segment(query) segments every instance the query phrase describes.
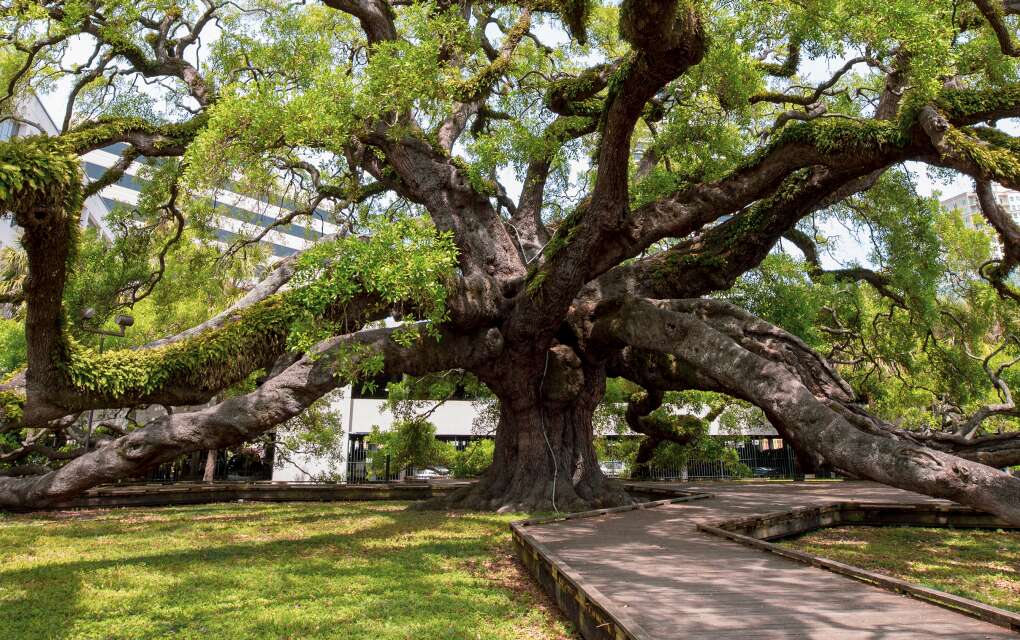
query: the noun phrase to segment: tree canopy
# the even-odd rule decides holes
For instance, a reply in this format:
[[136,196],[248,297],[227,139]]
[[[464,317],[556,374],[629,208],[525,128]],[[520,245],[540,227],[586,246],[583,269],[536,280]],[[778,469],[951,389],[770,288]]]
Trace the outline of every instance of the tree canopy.
[[[1010,0],[703,2],[695,0],[568,0],[523,2],[332,0],[304,3],[149,0],[12,1],[0,13],[0,108],[15,120],[20,97],[32,92],[67,96],[59,133],[0,141],[0,209],[23,231],[24,282],[0,289],[6,303],[23,305],[25,365],[0,384],[0,506],[43,506],[189,451],[225,447],[274,428],[348,380],[398,379],[457,369],[472,373],[500,400],[493,462],[481,481],[445,504],[490,508],[584,508],[627,500],[596,463],[591,421],[610,377],[636,384],[627,423],[669,434],[654,412],[667,391],[720,393],[759,407],[804,462],[970,504],[1020,523],[1020,480],[995,468],[1020,463],[1014,399],[1020,228],[995,196],[994,185],[1020,189],[1020,147],[1008,123],[1020,114],[1016,4]],[[96,352],[84,338],[76,311],[90,294],[104,317],[153,293],[164,274],[206,247],[221,211],[215,195],[224,189],[293,203],[273,227],[325,212],[340,231],[285,259],[221,311],[134,348]],[[92,245],[77,229],[81,203],[144,158],[146,191],[136,211],[123,213],[110,245]],[[202,405],[214,397],[211,407],[169,413],[91,448],[76,440],[73,420],[89,408]],[[977,227],[918,192],[918,171],[973,179],[984,219]],[[83,181],[78,162],[86,152],[117,148],[121,158],[98,181]],[[242,258],[266,232],[235,240],[204,263]],[[869,255],[853,258],[840,228],[859,233]]]

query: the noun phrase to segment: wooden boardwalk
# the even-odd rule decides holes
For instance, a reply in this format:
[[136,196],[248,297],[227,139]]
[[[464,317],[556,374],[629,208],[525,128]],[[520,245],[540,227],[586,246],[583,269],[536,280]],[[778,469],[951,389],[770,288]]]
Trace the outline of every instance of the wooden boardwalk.
[[530,526],[527,532],[544,546],[557,566],[568,569],[599,597],[597,605],[632,628],[636,637],[658,640],[708,638],[716,640],[789,638],[882,640],[894,638],[1012,639],[1020,637],[1001,627],[816,568],[697,531],[695,525],[841,501],[920,503],[931,499],[875,484],[855,483],[735,484],[682,485],[683,489],[712,493],[712,498],[590,518]]

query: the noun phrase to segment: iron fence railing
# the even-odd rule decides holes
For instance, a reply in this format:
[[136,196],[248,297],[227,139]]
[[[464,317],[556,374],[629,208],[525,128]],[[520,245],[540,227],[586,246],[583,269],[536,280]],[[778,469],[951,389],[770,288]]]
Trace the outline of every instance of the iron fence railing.
[[[653,465],[641,470],[640,479],[684,481],[702,479],[720,479],[753,477],[766,478],[794,478],[797,474],[796,461],[793,449],[785,445],[780,438],[752,438],[728,448],[737,452],[738,465],[718,460],[690,460],[685,464],[673,466]],[[601,465],[603,472],[610,477],[627,478],[633,477],[630,467],[618,461],[604,461]]]
[[407,474],[402,472],[403,470],[395,468],[386,457],[377,465],[373,464],[372,458],[357,460],[348,460],[346,464],[346,475],[344,479],[345,483],[354,484],[396,481],[404,478]]

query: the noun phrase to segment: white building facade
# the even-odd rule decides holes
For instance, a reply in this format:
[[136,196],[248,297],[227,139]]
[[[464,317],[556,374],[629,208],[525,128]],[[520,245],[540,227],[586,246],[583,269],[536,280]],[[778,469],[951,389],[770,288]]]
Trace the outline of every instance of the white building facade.
[[[366,460],[372,456],[365,439],[377,425],[382,432],[390,429],[396,417],[387,409],[385,399],[355,397],[352,386],[344,388],[332,405],[332,410],[340,415],[345,426],[341,449],[345,453],[342,460],[332,460],[298,455],[277,464],[272,477],[274,481],[311,481],[328,478],[339,478],[349,481],[368,479]],[[485,403],[471,400],[449,400],[444,402],[427,403],[419,408],[421,413],[428,413],[428,419],[436,428],[436,437],[462,448],[472,440],[487,436],[478,429],[487,420]],[[709,424],[709,435],[717,438],[740,440],[750,447],[764,452],[784,449],[783,444],[776,430],[768,423],[742,425],[736,429],[727,429],[718,418]],[[703,414],[707,412],[706,406],[701,409],[686,407],[682,411]],[[391,469],[391,477],[400,477],[401,470]],[[625,437],[639,435],[629,431],[622,434],[611,434]],[[677,469],[676,477],[681,477],[682,473]]]
[[[941,204],[947,209],[960,212],[968,225],[975,226],[976,222],[982,222],[980,205],[976,192],[969,191],[941,200]],[[993,194],[998,203],[1015,218],[1020,218],[1020,192],[998,186],[997,184],[993,184]]]

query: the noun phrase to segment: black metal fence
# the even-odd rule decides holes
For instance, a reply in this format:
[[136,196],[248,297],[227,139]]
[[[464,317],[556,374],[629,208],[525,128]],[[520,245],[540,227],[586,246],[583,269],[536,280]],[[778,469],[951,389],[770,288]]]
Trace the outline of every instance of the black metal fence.
[[[675,466],[651,466],[643,471],[641,479],[683,481],[703,479],[730,479],[751,477],[766,478],[794,478],[797,474],[796,456],[792,448],[779,437],[749,437],[738,440],[726,441],[726,447],[736,451],[738,460],[737,465],[719,460],[690,460],[686,464]],[[632,471],[626,465],[609,461],[602,464],[603,472],[612,477],[630,477]]]
[[[365,436],[361,434],[353,434],[349,437],[345,482],[352,484],[393,481],[409,478],[429,479],[433,477],[445,477],[442,473],[432,469],[419,469],[414,467],[398,468],[392,463],[391,459],[365,440]],[[462,451],[473,441],[479,439],[479,436],[444,436],[437,436],[437,438],[453,445],[456,450]]]
[[401,476],[400,469],[394,468],[389,457],[376,450],[374,446],[366,442],[364,438],[352,436],[349,441],[345,480],[348,484],[359,484],[369,482],[384,482],[398,480]]
[[[275,450],[272,444],[255,443],[217,451],[215,463],[214,481],[263,481],[272,479],[275,455]],[[143,479],[150,482],[166,482],[197,481],[203,479],[207,462],[208,451],[199,451],[181,456],[171,461],[159,465],[147,473]]]
[[[737,464],[714,460],[691,460],[679,466],[653,466],[643,470],[642,479],[672,481],[757,477],[762,478],[795,478],[799,472],[794,450],[779,437],[744,437],[735,440],[729,439],[724,444],[737,453]],[[354,435],[349,439],[344,483],[355,484],[395,481],[410,477],[437,476],[434,470],[398,469],[382,451],[377,450],[360,435]],[[214,479],[218,481],[228,480],[261,481],[272,480],[275,454],[275,447],[270,444],[257,443],[217,452]],[[203,479],[208,453],[201,451],[185,455],[157,467],[138,480],[153,482],[197,481]],[[601,464],[603,472],[610,477],[631,478],[631,469],[621,461],[603,460]],[[463,449],[474,437],[445,437],[458,449]]]

